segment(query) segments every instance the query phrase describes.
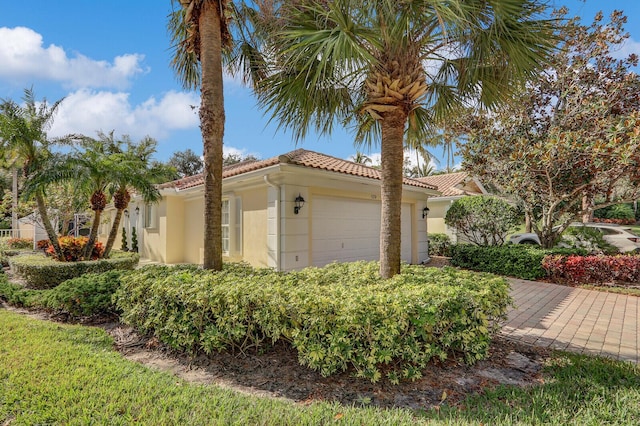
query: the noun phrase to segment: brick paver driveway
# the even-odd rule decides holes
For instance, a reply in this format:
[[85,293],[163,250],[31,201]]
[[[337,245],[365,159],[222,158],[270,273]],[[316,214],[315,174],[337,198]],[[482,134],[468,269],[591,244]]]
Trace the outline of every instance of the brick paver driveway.
[[640,362],[640,320],[640,297],[635,297],[568,287],[559,285],[514,279],[510,279],[515,306],[502,330],[502,334],[508,338],[535,345],[587,354],[604,356],[636,363]]

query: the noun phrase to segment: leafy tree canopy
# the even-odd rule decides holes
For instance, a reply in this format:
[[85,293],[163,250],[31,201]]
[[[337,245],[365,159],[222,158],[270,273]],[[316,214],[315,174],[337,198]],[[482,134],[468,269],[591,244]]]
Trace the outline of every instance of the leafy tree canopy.
[[[561,33],[564,38],[548,69],[529,81],[526,88],[515,97],[512,104],[498,112],[476,114],[465,122],[470,141],[461,150],[464,160],[463,167],[495,187],[504,194],[518,200],[530,218],[534,229],[545,247],[551,247],[570,222],[594,209],[593,200],[599,205],[595,208],[640,197],[640,79],[630,68],[639,64],[636,54],[617,60],[614,55],[629,35],[623,31],[626,18],[620,11],[614,11],[606,22],[601,12],[590,25],[583,25],[578,18],[565,20]],[[557,11],[558,18],[566,19],[567,9]]]

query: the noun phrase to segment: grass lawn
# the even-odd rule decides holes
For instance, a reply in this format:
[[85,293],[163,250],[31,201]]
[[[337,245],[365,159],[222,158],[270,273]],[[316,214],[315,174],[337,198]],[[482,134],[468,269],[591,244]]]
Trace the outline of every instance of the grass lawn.
[[567,354],[556,354],[547,369],[544,382],[534,388],[524,389],[504,387],[486,394],[468,399],[461,407],[442,407],[439,411],[417,412],[341,406],[337,404],[319,403],[303,406],[280,400],[248,396],[213,386],[189,384],[167,373],[155,371],[126,360],[112,349],[112,339],[101,329],[66,325],[37,320],[0,309],[0,424],[176,424],[301,425],[332,424],[365,425],[462,424],[637,424],[640,417],[640,369],[630,364]]

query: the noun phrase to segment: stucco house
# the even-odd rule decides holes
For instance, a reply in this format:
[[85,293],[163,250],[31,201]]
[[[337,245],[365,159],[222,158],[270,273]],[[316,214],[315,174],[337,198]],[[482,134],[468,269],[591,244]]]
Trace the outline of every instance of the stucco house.
[[477,178],[471,176],[466,172],[458,172],[417,178],[420,182],[437,187],[441,195],[429,197],[427,205],[429,209],[427,224],[429,233],[441,233],[449,235],[454,242],[458,242],[458,238],[455,229],[446,225],[444,219],[449,208],[454,201],[468,195],[485,195],[489,193]]
[[[223,174],[223,248],[226,260],[245,261],[256,266],[290,270],[311,266],[322,266],[334,261],[374,260],[379,258],[380,202],[380,170],[304,149],[297,149],[286,154],[260,161],[245,162],[224,168]],[[136,226],[140,257],[169,264],[180,263],[202,264],[203,260],[204,198],[204,182],[202,174],[159,185],[162,199],[158,204],[146,205],[134,198],[129,207],[124,223],[128,233]],[[427,224],[425,212],[428,197],[440,195],[435,185],[413,179],[404,178],[402,208],[402,259],[409,263],[420,263],[428,260]],[[105,210],[106,219],[100,230],[100,239],[105,241],[115,210]]]

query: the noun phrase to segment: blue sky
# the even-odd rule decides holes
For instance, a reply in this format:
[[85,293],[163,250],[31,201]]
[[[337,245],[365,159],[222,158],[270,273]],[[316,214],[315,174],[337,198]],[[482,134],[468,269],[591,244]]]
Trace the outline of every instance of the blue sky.
[[[203,150],[197,116],[190,106],[199,104],[199,93],[183,91],[169,66],[171,53],[166,28],[166,18],[171,8],[171,0],[55,0],[33,0],[25,2],[2,0],[0,4],[0,98],[20,101],[25,87],[33,87],[37,98],[52,101],[65,97],[50,133],[55,136],[73,132],[94,136],[98,130],[129,134],[135,141],[147,135],[159,140],[157,158],[164,161],[174,152],[189,148],[200,154]],[[296,145],[289,134],[278,130],[257,107],[251,91],[228,77],[225,81],[225,104],[226,112],[225,151],[256,155],[261,158],[268,158],[301,147],[346,159],[355,152],[352,134],[339,128],[330,136],[310,137]],[[626,28],[632,36],[620,53],[640,52],[640,3],[636,0],[550,0],[552,6],[568,5],[572,15],[580,15],[587,24],[599,9],[609,14],[613,9],[622,9],[629,18]],[[374,158],[379,149],[374,147],[370,153]],[[442,151],[436,148],[433,153],[440,157]],[[436,167],[446,167],[444,161]]]

